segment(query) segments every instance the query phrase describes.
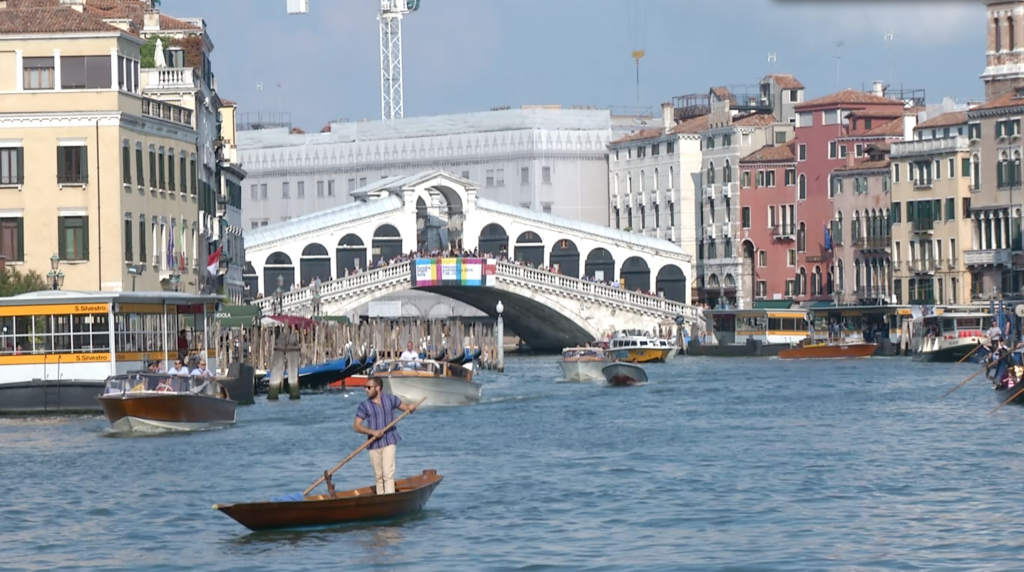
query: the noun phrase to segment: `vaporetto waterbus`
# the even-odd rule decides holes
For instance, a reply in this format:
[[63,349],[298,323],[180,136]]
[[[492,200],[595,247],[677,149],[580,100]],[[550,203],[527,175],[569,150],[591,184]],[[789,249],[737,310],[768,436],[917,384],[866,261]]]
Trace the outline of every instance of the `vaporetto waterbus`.
[[165,369],[178,357],[180,332],[185,331],[182,347],[192,358],[205,355],[208,369],[217,371],[209,326],[219,306],[219,297],[169,292],[107,292],[41,291],[0,299],[0,413],[71,412],[101,411],[97,399],[108,376],[144,370],[150,361],[161,360]]

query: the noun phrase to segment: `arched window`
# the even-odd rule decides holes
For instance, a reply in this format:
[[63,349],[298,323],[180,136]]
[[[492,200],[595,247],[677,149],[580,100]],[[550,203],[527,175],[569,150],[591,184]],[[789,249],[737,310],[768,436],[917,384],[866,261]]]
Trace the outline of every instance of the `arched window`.
[[797,237],[797,252],[806,252],[806,227],[804,222],[800,222]]
[[707,171],[707,179],[706,184],[715,184],[715,175],[714,164],[712,160],[709,164]]
[[723,168],[723,183],[732,183],[732,172],[730,160],[726,160],[725,164]]
[[673,189],[674,187],[674,167],[670,165],[669,169],[668,188],[669,189]]
[[859,258],[855,262],[855,288],[859,290],[861,289],[863,284],[862,269],[862,264]]
[[823,293],[822,284],[822,275],[820,266],[815,266],[812,275],[812,283],[811,285],[812,295],[820,295]]
[[843,215],[841,210],[837,211],[836,218],[836,227],[833,233],[833,241],[835,245],[843,245],[842,237],[843,239]]
[[808,290],[807,289],[807,277],[806,268],[802,267],[800,268],[799,285],[799,290],[801,295],[806,295]]
[[997,164],[997,187],[1002,189],[1010,187],[1010,169],[1009,158],[1006,152],[1004,151],[1000,153],[999,160]]
[[998,52],[1002,50],[1002,41],[1001,26],[1000,21],[998,17],[996,17],[993,22],[994,28],[994,43],[995,51]]
[[1012,15],[1007,17],[1007,25],[1008,47],[1011,51],[1015,49],[1015,25],[1014,20]]
[[714,149],[715,147],[715,140],[713,136],[707,138],[706,143],[706,149]]
[[799,200],[806,200],[807,196],[806,181],[806,177],[803,173],[799,176],[798,195]]
[[845,291],[844,263],[843,259],[840,258],[837,262],[837,274],[836,281],[838,285],[838,290],[841,292]]
[[659,189],[659,180],[660,176],[659,173],[659,169],[656,167],[654,170],[654,172],[652,190],[656,190],[655,191]]
[[645,183],[645,171],[641,170],[640,172],[638,193],[642,196],[643,191],[644,193]]
[[626,182],[626,188],[627,200],[631,197],[632,189],[632,179],[631,175],[627,175]]
[[1022,179],[1021,176],[1021,156],[1020,152],[1015,150],[1013,153],[1013,157],[1010,186],[1013,187],[1020,187]]
[[860,215],[859,211],[854,211],[851,226],[851,243],[855,243],[861,236],[861,224]]

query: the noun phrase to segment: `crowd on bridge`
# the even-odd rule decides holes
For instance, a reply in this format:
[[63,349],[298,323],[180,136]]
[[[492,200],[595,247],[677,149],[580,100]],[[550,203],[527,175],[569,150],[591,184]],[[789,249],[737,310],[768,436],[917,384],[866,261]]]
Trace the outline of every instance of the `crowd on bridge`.
[[[508,256],[507,249],[503,247],[497,255],[487,252],[481,254],[478,248],[471,251],[460,249],[436,249],[412,251],[387,259],[380,257],[375,261],[371,261],[367,269],[363,270],[359,268],[345,269],[344,277],[353,276],[365,272],[412,261],[421,258],[477,258],[492,259],[526,268],[538,270],[555,274],[561,274],[559,265],[535,265],[532,261],[515,259]],[[578,279],[587,282],[595,283],[614,288],[624,288],[624,284],[617,280],[598,279],[592,276],[584,275]],[[291,285],[290,290],[295,290],[321,283],[321,278],[318,276],[308,282],[301,280]],[[638,288],[634,291],[641,294],[659,297],[664,297],[660,294]],[[259,299],[264,297],[263,293],[259,293],[255,298]]]

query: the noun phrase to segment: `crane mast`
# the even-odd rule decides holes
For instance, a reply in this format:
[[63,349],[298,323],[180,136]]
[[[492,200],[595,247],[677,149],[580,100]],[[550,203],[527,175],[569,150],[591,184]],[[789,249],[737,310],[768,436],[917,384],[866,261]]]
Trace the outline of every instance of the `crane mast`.
[[381,84],[381,109],[382,119],[386,121],[404,117],[403,91],[402,42],[401,23],[405,15],[419,9],[420,0],[381,0],[381,10],[379,15]]

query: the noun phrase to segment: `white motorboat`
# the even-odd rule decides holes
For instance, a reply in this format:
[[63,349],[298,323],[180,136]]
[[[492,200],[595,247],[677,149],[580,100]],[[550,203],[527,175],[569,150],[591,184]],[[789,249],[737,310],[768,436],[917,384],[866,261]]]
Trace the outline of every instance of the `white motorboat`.
[[461,405],[478,403],[481,396],[481,384],[472,381],[473,369],[472,363],[461,365],[430,360],[389,360],[376,363],[369,376],[380,378],[383,384],[383,391],[397,396],[405,402],[417,402],[423,398],[427,398],[427,405]]
[[598,347],[572,347],[563,349],[560,365],[563,373],[563,378],[568,381],[588,381],[605,379],[601,369],[609,363],[602,348]]
[[623,386],[634,385],[647,382],[648,380],[646,372],[641,366],[626,362],[615,362],[605,366],[602,370],[603,376],[610,385]]

